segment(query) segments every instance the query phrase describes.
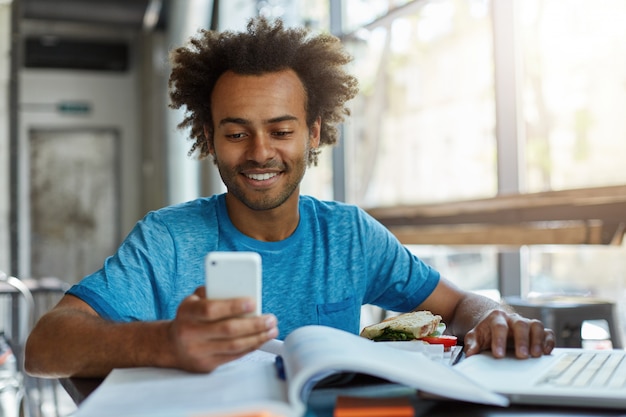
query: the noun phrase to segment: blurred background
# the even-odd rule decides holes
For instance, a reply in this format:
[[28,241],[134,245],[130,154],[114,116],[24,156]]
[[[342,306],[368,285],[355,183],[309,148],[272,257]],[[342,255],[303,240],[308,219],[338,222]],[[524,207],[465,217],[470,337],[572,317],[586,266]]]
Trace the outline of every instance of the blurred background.
[[[446,217],[448,208],[474,207],[469,202],[484,201],[488,209],[474,239],[460,239],[456,229],[445,222],[435,238],[404,242],[409,248],[463,288],[482,292],[493,297],[591,297],[615,302],[623,319],[626,300],[626,247],[622,241],[626,213],[626,2],[619,0],[435,0],[0,0],[0,269],[21,279],[39,281],[53,276],[69,286],[99,267],[138,220],[150,210],[225,190],[211,162],[188,156],[188,134],[176,128],[184,113],[168,109],[167,81],[169,74],[168,52],[202,28],[242,30],[251,16],[263,15],[339,36],[355,59],[350,68],[359,80],[361,93],[351,104],[353,116],[343,125],[340,145],[323,151],[318,165],[307,172],[301,192],[321,198],[345,201],[372,211],[427,207],[431,215]],[[586,235],[580,239],[487,239],[491,215],[496,224],[502,198],[511,195],[521,196],[517,208],[546,203],[545,196],[565,196],[554,208],[570,226],[582,222]],[[556,232],[564,228],[548,210],[533,219],[533,230]],[[612,223],[611,236],[597,241],[589,238],[592,222]],[[580,197],[594,198],[589,210],[578,215]],[[4,320],[11,316],[8,303],[3,311]]]

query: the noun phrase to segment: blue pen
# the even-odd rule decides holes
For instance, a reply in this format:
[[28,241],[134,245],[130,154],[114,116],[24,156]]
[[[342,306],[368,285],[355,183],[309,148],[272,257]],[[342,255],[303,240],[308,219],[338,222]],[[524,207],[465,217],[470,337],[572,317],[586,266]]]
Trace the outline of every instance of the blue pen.
[[278,378],[282,380],[286,379],[284,363],[282,356],[278,355],[277,355],[275,359],[275,366]]

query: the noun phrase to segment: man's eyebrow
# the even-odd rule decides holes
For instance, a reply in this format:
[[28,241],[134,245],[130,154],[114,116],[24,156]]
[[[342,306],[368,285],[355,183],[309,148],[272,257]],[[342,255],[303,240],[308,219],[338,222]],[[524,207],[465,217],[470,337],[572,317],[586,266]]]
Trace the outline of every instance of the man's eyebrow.
[[226,118],[221,119],[218,125],[222,126],[226,124],[233,124],[246,125],[250,123],[248,120],[241,118],[230,117],[226,117]]
[[266,124],[277,123],[285,121],[297,121],[298,119],[296,116],[290,115],[287,115],[289,114],[277,117],[268,119],[264,121]]
[[[226,124],[249,125],[251,122],[247,119],[235,117],[225,117],[219,121],[219,126],[222,126]],[[295,116],[288,114],[264,120],[263,123],[266,124],[279,123],[285,121],[291,121],[299,119]]]

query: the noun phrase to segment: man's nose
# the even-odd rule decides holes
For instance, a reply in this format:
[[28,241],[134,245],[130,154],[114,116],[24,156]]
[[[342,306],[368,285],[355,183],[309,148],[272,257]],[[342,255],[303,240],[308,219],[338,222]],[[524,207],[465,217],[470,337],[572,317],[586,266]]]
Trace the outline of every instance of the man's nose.
[[274,153],[274,149],[272,141],[270,136],[266,134],[257,134],[253,136],[247,151],[247,155],[248,159],[254,160],[259,162],[263,162],[273,158]]

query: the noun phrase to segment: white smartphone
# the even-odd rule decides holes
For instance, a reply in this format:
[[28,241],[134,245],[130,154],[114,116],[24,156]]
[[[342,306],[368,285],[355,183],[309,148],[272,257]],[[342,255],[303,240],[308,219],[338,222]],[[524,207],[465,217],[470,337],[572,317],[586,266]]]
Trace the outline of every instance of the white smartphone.
[[207,253],[205,264],[205,275],[206,295],[208,299],[224,299],[244,297],[250,297],[256,301],[256,306],[255,315],[261,315],[262,307],[261,303],[262,299],[262,266],[261,257],[258,253],[252,252],[239,252],[216,251]]

